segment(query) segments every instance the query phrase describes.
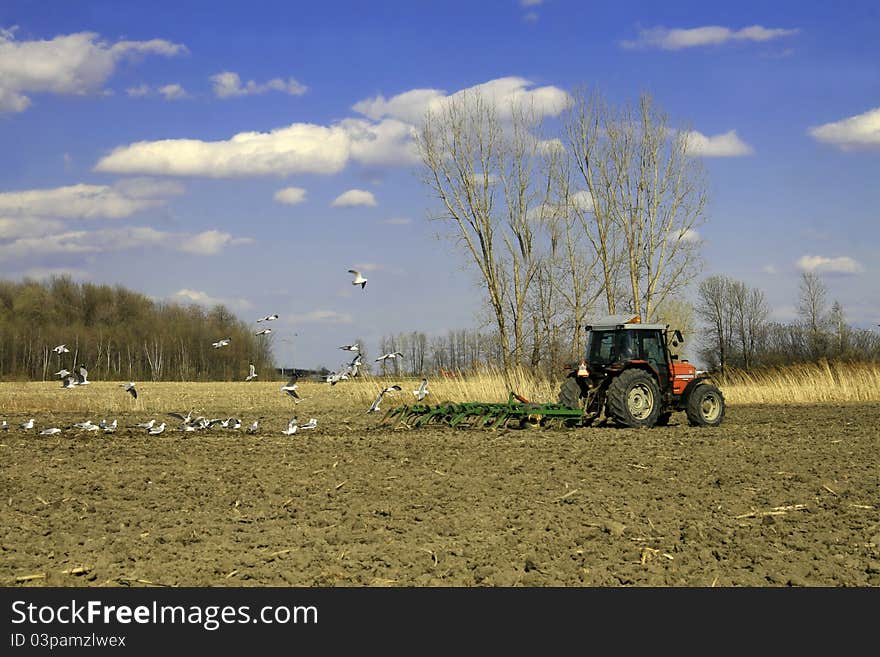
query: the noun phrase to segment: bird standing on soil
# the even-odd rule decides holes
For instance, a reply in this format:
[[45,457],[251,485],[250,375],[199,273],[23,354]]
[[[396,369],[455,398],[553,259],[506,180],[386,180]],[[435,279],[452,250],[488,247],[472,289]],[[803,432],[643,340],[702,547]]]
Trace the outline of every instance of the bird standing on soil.
[[71,388],[78,385],[78,379],[73,375],[71,374],[63,378],[61,383],[63,388]]
[[216,349],[223,348],[221,347],[228,346],[231,342],[231,338],[227,337],[212,343],[212,347]]
[[136,425],[138,428],[151,429],[155,424],[155,419],[152,419],[147,422],[143,423],[140,423]]
[[287,435],[291,435],[295,433],[298,429],[298,421],[296,415],[289,420],[289,421],[286,429],[282,430],[281,434]]
[[8,422],[4,419],[2,423],[1,425],[0,423],[0,430],[7,431],[9,431],[9,426]]
[[250,365],[249,363],[249,373],[246,378],[245,380],[246,382],[250,381],[254,379],[258,376],[255,370],[255,366],[252,362]]
[[246,433],[250,434],[254,434],[258,431],[259,427],[259,420],[256,420],[247,428]]
[[364,290],[367,283],[368,279],[364,277],[361,272],[353,269],[349,269],[348,272],[354,275],[354,279],[352,281],[352,285],[360,285]]
[[125,391],[129,392],[134,399],[137,399],[138,393],[134,382],[129,382],[120,385]]
[[47,436],[56,434],[61,432],[61,428],[51,427],[53,428],[48,428],[43,430],[39,432],[39,435],[43,436]]
[[300,426],[299,429],[303,430],[316,428],[317,426],[317,419],[315,418],[310,418],[309,422],[305,424]]
[[400,385],[394,385],[385,388],[380,392],[369,409],[368,409],[367,413],[371,413],[378,412],[380,409],[379,405],[383,398],[385,394],[394,394],[394,391],[399,391],[402,389]]
[[416,390],[413,391],[413,393],[419,401],[423,400],[425,396],[429,394],[427,387],[428,383],[426,378],[423,378],[420,387]]
[[77,385],[86,385],[90,383],[88,380],[88,371],[83,363],[78,368],[76,375],[77,379]]
[[35,422],[34,418],[30,418],[28,421],[23,423],[19,425],[19,428],[23,430],[29,430],[34,428],[34,422]]
[[163,422],[159,425],[148,429],[148,435],[158,435],[164,432],[167,424]]

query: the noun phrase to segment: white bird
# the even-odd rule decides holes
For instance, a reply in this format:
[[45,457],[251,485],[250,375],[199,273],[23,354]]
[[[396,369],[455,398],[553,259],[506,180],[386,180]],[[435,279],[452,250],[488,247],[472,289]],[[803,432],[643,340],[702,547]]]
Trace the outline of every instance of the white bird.
[[140,428],[151,429],[155,424],[155,419],[152,419],[147,422],[137,424],[136,426]]
[[87,420],[84,422],[76,423],[73,425],[75,428],[84,429],[88,429],[93,426],[97,426],[90,421],[92,420]]
[[47,436],[56,434],[61,432],[60,428],[51,427],[53,428],[48,428],[43,430],[39,432],[39,435],[43,436]]
[[109,433],[115,432],[118,426],[118,422],[115,418],[112,423],[108,423],[104,420],[98,425],[104,432]]
[[2,425],[0,425],[0,429],[2,429],[4,431],[8,431],[10,427],[9,426],[8,422],[4,419],[2,423]]
[[228,428],[233,429],[239,429],[241,426],[241,420],[233,417],[228,419]]
[[185,424],[191,423],[192,419],[192,411],[189,411],[187,415],[185,416],[179,413],[175,412],[171,412],[167,413],[169,416],[177,418],[181,420]]
[[389,359],[394,359],[398,357],[402,357],[404,355],[400,352],[390,352],[392,353],[387,353],[375,359],[376,363],[382,361]]
[[339,346],[339,349],[349,351],[355,352],[359,351],[359,345],[360,344],[356,343],[355,344]]
[[364,289],[367,283],[368,279],[364,277],[358,270],[349,269],[348,272],[354,275],[354,278],[351,284],[356,286],[359,285]]
[[70,351],[65,344],[60,344],[52,349],[53,352],[57,354],[68,353]]
[[271,333],[273,329],[271,328],[267,328],[257,332],[256,331],[254,335],[258,336],[261,335],[266,335]]
[[84,428],[86,431],[95,432],[100,430],[102,428],[98,425],[92,424]]
[[361,364],[363,358],[363,354],[358,354],[351,362],[348,367],[348,372],[352,378],[357,377],[358,375]]
[[298,429],[298,422],[295,416],[288,422],[287,428],[281,431],[285,435],[291,435],[295,433]]
[[341,373],[333,372],[326,376],[326,382],[331,383],[329,384],[334,385],[342,380],[343,375]]
[[278,319],[280,315],[276,314],[272,314],[261,318],[256,320],[258,324],[259,323],[265,321],[273,321]]
[[61,377],[59,378],[64,378],[70,376],[71,372],[65,368],[62,369],[55,373],[55,375]]
[[309,422],[305,424],[300,426],[299,429],[303,430],[316,428],[317,426],[317,419],[315,418],[310,418]]
[[163,422],[157,426],[148,429],[148,435],[158,435],[164,432],[167,423]]
[[394,385],[385,388],[380,392],[367,412],[370,413],[376,412],[380,410],[379,404],[383,398],[386,393],[393,395],[395,391],[399,391],[402,389],[400,385]]
[[296,391],[297,387],[297,383],[298,377],[294,374],[288,381],[285,385],[279,388],[289,396],[295,400],[296,404],[300,398],[299,394]]
[[83,363],[82,363],[76,373],[77,381],[77,385],[86,385],[90,383],[88,380],[88,371]]
[[62,379],[62,388],[71,388],[78,385],[78,379],[71,374]]
[[138,393],[134,382],[129,382],[120,385],[125,391],[129,392],[134,399],[137,399]]
[[190,424],[186,424],[184,425],[178,429],[178,431],[185,432],[194,432],[198,430],[198,429],[199,428],[194,425]]
[[253,363],[249,364],[249,373],[246,378],[245,381],[250,381],[254,379],[258,376],[255,370],[255,367]]
[[259,425],[259,420],[255,420],[248,428],[245,432],[249,434],[254,434],[258,431]]
[[212,343],[212,347],[216,349],[221,348],[227,346],[231,343],[231,338],[227,337]]
[[20,429],[27,430],[31,430],[34,426],[34,418],[30,418],[28,421],[19,425]]
[[423,400],[425,396],[429,394],[427,387],[428,383],[426,378],[423,378],[420,387],[416,390],[413,391],[413,393],[419,401]]

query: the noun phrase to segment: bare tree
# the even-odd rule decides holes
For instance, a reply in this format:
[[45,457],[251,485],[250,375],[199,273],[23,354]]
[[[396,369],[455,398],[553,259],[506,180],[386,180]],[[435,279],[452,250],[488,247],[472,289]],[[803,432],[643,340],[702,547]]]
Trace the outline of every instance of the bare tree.
[[707,329],[701,354],[706,362],[712,366],[716,364],[723,373],[728,362],[728,357],[731,341],[733,318],[729,298],[730,280],[722,275],[713,275],[703,280],[698,287],[698,303],[696,309],[697,315],[705,322]]
[[[621,303],[645,320],[651,320],[656,307],[665,299],[684,289],[700,273],[699,245],[696,230],[705,220],[707,189],[702,164],[689,153],[689,131],[673,129],[668,115],[658,109],[650,94],[642,93],[637,107],[609,105],[600,94],[577,92],[571,109],[565,117],[568,146],[590,200],[590,213],[581,215],[587,234],[600,261],[609,313],[619,312]],[[626,302],[616,294],[621,275],[627,282]],[[622,271],[617,270],[622,260]]]
[[807,332],[808,344],[813,360],[827,355],[828,312],[827,307],[827,288],[818,275],[813,272],[802,272],[797,310]]
[[509,109],[509,120],[502,119],[494,103],[477,92],[470,91],[450,98],[439,110],[428,112],[417,136],[417,146],[424,168],[424,181],[440,201],[443,209],[438,218],[453,225],[451,237],[460,243],[478,269],[485,288],[502,348],[502,360],[505,371],[522,362],[525,334],[525,308],[529,290],[539,265],[539,243],[531,211],[546,202],[548,186],[537,179],[537,164],[541,161],[540,122],[534,109],[514,104]]

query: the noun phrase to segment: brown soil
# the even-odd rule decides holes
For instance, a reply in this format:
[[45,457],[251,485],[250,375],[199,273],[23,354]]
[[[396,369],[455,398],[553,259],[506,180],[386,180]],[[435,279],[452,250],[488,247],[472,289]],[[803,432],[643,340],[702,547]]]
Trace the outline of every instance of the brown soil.
[[[120,429],[116,434],[92,435],[72,430],[47,438],[13,429],[0,437],[0,583],[9,586],[133,586],[155,584],[182,586],[686,586],[880,586],[880,406],[800,407],[730,407],[723,426],[712,429],[689,428],[680,413],[669,427],[643,430],[604,428],[482,431],[447,429],[393,430],[375,426],[374,420],[323,422],[318,429],[286,437],[268,420],[257,437],[215,428],[210,433],[145,435],[142,429]],[[38,418],[38,426],[69,426],[81,417]],[[124,427],[145,418],[130,416],[119,420]]]

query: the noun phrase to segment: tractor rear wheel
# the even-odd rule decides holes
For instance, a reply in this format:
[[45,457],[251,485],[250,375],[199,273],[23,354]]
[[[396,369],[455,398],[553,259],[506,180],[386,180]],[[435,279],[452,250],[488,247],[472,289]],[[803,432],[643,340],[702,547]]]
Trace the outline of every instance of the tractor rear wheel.
[[656,424],[660,411],[661,400],[659,387],[651,375],[640,369],[629,369],[616,376],[609,384],[606,395],[606,414],[613,418],[618,424],[632,428],[651,427]]
[[560,390],[558,398],[558,403],[571,409],[582,409],[581,398],[581,388],[577,381],[574,377],[567,377],[562,384]]
[[715,386],[707,383],[700,383],[690,393],[686,407],[686,413],[691,426],[719,426],[725,414],[726,406],[722,392]]

